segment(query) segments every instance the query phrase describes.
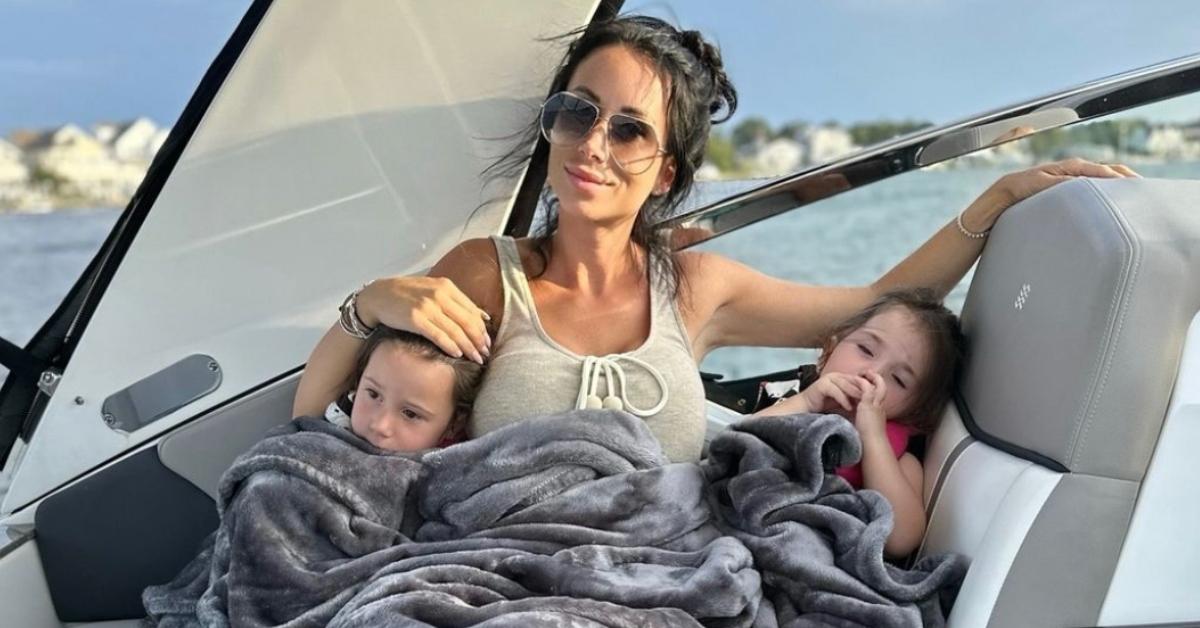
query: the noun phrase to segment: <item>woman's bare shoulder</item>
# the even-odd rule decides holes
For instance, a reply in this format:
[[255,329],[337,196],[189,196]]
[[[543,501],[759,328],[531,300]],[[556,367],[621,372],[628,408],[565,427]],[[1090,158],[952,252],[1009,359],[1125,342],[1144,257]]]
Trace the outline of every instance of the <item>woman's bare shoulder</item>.
[[732,265],[737,265],[732,260],[719,254],[705,251],[686,250],[674,252],[683,272],[688,273],[707,274],[715,272],[722,272]]
[[514,240],[521,258],[523,269],[527,275],[538,275],[543,271],[546,260],[540,247],[538,239],[526,237],[527,238],[517,238]]
[[503,298],[500,280],[498,255],[495,246],[489,238],[475,238],[462,241],[445,254],[431,269],[429,275],[448,278],[474,302],[490,312],[497,308],[502,308]]
[[498,269],[498,260],[495,247],[489,238],[473,238],[460,242],[443,255],[431,270],[430,275],[435,276],[446,276],[457,281],[460,276],[477,274],[481,268],[488,269]]
[[730,286],[729,281],[740,281],[740,275],[747,268],[735,261],[716,253],[700,251],[680,251],[675,253],[684,283],[693,297],[703,300],[717,299],[719,302]]

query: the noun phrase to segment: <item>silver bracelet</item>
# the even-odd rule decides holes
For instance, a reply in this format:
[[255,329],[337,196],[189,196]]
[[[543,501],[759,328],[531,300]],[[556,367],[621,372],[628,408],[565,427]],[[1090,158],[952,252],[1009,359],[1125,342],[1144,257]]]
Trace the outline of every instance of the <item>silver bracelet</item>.
[[364,340],[375,330],[363,322],[357,313],[356,307],[357,297],[366,286],[366,283],[348,295],[339,308],[339,324],[344,332],[355,338]]
[[981,239],[986,238],[990,234],[991,228],[989,228],[981,232],[974,232],[967,229],[964,225],[962,220],[965,209],[956,216],[956,224],[959,231],[966,237],[972,239]]

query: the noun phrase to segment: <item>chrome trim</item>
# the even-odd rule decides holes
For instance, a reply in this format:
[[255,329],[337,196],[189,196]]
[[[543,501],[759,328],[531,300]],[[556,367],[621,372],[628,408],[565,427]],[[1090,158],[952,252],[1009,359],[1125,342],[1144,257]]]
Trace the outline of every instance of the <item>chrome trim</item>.
[[682,249],[774,216],[864,185],[1034,134],[1194,92],[1200,91],[1200,53],[1084,84],[1077,87],[929,130],[922,130],[866,148],[842,159],[779,178],[764,185],[659,223],[659,228],[672,230],[671,240],[676,249]]

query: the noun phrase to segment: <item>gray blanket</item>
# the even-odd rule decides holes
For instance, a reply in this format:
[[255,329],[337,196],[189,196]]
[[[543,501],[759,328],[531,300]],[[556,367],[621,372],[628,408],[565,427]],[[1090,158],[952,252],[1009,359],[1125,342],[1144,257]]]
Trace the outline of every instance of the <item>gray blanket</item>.
[[200,554],[171,584],[148,588],[143,597],[152,624],[163,626],[755,626],[910,626],[943,624],[940,596],[953,590],[966,568],[961,557],[928,557],[906,572],[882,561],[882,546],[891,527],[891,507],[876,492],[851,490],[841,478],[824,472],[835,460],[856,460],[860,451],[854,428],[839,416],[809,415],[750,419],[715,439],[703,464],[669,464],[640,419],[617,411],[579,411],[521,422],[474,440],[417,457],[389,454],[324,421],[301,419],[241,457],[221,481],[221,525]]

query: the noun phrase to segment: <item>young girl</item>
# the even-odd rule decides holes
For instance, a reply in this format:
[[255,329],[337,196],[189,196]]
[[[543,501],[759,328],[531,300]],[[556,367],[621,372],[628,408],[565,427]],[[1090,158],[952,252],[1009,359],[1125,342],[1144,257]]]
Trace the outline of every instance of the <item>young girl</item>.
[[326,413],[328,419],[347,428],[380,449],[408,452],[448,445],[462,438],[484,367],[470,359],[449,357],[430,341],[419,335],[380,325],[368,336],[358,353],[352,375],[347,384],[348,393],[341,401],[332,403]]
[[923,536],[926,522],[922,499],[923,471],[920,461],[906,450],[911,434],[932,432],[950,395],[956,369],[962,359],[964,342],[958,319],[927,290],[889,292],[862,311],[836,327],[826,340],[818,364],[818,378],[804,390],[757,414],[774,415],[811,412],[843,414],[853,422],[862,440],[863,454],[860,464],[839,468],[836,472],[857,488],[875,489],[886,497],[894,510],[895,526],[884,547],[890,556],[905,556],[915,549]]

